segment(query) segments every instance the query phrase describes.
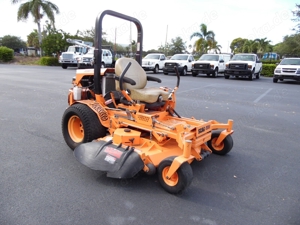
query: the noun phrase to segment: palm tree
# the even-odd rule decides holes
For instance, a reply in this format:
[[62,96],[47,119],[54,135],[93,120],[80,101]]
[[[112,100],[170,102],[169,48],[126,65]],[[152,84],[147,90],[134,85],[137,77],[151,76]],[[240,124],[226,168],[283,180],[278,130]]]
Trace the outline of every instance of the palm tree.
[[217,44],[219,43],[213,39],[212,40],[210,39],[208,40],[207,41],[208,49],[206,50],[211,51],[212,51],[217,54],[217,53],[221,53],[221,50],[222,46]]
[[[30,14],[31,14],[34,19],[34,22],[37,23],[38,27],[38,31],[39,45],[41,46],[42,38],[41,29],[41,20],[45,14],[53,25],[55,22],[54,13],[59,14],[59,8],[54,4],[49,1],[45,0],[27,0],[27,2],[21,4],[18,11],[17,17],[18,21],[22,20],[25,21],[27,20]],[[20,2],[23,0],[11,0],[12,4],[15,4]],[[40,54],[42,53],[41,51],[41,47],[40,48]]]
[[269,46],[271,41],[269,40],[266,39],[268,38],[263,38],[261,39],[255,39],[254,41],[258,43],[258,52],[262,54],[268,49],[268,45]]
[[254,52],[255,48],[255,45],[257,45],[257,42],[254,40],[246,40],[243,46],[243,52],[246,53],[256,53]]
[[199,38],[195,43],[196,51],[197,51],[201,50],[203,54],[203,52],[207,52],[208,45],[207,41],[209,40],[214,41],[214,39],[215,35],[213,31],[207,30],[207,25],[202,23],[200,26],[200,32],[194,32],[190,37],[191,40],[193,37],[197,37]]

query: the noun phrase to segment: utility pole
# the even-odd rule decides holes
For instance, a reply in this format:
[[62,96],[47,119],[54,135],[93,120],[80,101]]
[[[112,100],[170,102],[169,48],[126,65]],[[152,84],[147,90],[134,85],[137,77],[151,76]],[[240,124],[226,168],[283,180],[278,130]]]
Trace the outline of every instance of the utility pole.
[[166,33],[165,46],[165,55],[167,56],[168,51],[167,50],[167,42],[168,30],[168,26],[167,24]]

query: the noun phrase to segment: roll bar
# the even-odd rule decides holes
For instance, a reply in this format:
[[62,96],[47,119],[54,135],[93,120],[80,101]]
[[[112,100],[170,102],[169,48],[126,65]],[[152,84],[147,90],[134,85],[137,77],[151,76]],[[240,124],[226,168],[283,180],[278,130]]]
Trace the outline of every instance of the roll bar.
[[110,10],[106,10],[101,13],[100,13],[96,19],[95,28],[96,35],[95,36],[95,40],[94,47],[95,45],[94,56],[94,63],[95,61],[94,68],[94,78],[95,90],[95,94],[102,94],[101,85],[101,81],[102,83],[100,72],[101,72],[102,52],[102,22],[105,15],[108,15],[122,19],[132,22],[136,25],[137,29],[137,52],[135,58],[137,62],[141,65],[142,61],[142,57],[143,35],[143,29],[141,24],[139,20],[135,18],[126,15]]

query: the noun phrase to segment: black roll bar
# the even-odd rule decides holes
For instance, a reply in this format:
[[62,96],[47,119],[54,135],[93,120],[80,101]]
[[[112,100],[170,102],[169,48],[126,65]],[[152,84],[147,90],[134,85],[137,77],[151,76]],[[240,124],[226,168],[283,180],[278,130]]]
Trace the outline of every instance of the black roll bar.
[[143,29],[141,24],[139,20],[135,18],[126,15],[110,10],[106,10],[101,13],[101,15],[100,13],[96,19],[95,30],[96,33],[94,47],[95,45],[94,56],[94,63],[95,61],[94,68],[94,74],[95,94],[102,94],[101,85],[101,74],[100,76],[102,57],[102,22],[105,15],[108,15],[116,17],[132,22],[136,25],[137,29],[137,52],[135,58],[137,62],[141,65],[142,61],[142,57],[143,35]]

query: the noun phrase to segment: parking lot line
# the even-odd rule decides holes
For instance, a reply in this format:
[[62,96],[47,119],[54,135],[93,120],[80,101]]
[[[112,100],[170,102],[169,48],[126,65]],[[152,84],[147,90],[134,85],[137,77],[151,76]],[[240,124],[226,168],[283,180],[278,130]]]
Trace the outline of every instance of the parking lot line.
[[258,98],[254,100],[254,103],[258,103],[261,99],[269,93],[273,88],[269,88],[266,92],[259,96]]

